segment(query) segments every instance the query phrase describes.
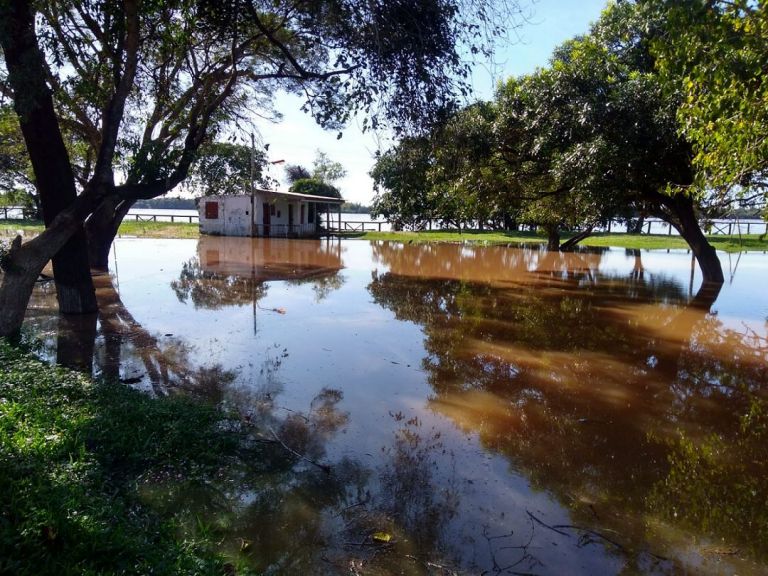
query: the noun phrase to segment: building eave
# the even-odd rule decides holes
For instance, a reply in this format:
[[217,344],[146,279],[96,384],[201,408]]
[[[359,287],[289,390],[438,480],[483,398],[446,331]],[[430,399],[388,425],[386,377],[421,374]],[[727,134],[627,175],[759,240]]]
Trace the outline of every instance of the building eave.
[[[283,198],[311,202],[317,203],[336,204],[340,205],[344,203],[344,199],[316,195],[302,194],[284,191],[261,189],[256,189],[254,194],[264,196],[271,196],[277,198]],[[239,197],[250,198],[249,194],[242,194],[238,195],[205,196],[204,199],[212,199],[230,197]]]

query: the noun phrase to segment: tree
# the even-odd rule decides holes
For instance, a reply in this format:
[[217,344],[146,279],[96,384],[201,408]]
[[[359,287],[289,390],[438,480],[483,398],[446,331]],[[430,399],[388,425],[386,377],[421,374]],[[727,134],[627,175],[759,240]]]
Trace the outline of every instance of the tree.
[[[14,107],[34,172],[46,226],[50,226],[76,198],[75,176],[56,116],[51,92],[46,83],[45,64],[35,34],[34,15],[28,3],[3,0],[0,4],[0,41],[8,73],[8,82],[14,93]],[[48,260],[52,258],[59,306],[63,313],[91,313],[97,309],[94,289],[87,260],[86,241],[81,220],[67,222],[46,247],[46,237],[29,243],[26,250],[22,249],[20,237],[15,239],[4,261],[5,274],[0,292],[0,336],[18,330],[36,277]]]
[[185,186],[205,196],[210,195],[243,194],[250,192],[253,176],[253,185],[269,189],[271,181],[264,171],[266,163],[266,156],[264,150],[254,150],[248,146],[224,142],[213,142],[202,146],[198,152],[196,160],[192,167],[189,179],[185,182]]
[[[397,130],[415,129],[459,90],[465,92],[468,67],[459,54],[487,50],[489,39],[503,33],[497,11],[490,5],[453,1],[391,2],[380,5],[340,0],[323,4],[282,2],[191,2],[184,0],[151,4],[129,1],[119,4],[73,0],[69,3],[0,1],[0,40],[9,82],[2,84],[4,94],[11,92],[40,189],[47,231],[24,247],[17,241],[6,259],[6,273],[0,293],[0,335],[17,330],[35,277],[47,260],[87,222],[90,264],[105,268],[110,246],[121,220],[136,200],[161,196],[185,180],[201,146],[244,120],[249,106],[263,109],[278,88],[306,95],[306,110],[324,127],[336,127],[358,111],[366,116],[365,125],[376,126],[387,118]],[[89,148],[87,170],[76,201],[75,171],[60,137],[63,123],[70,127]],[[38,113],[32,130],[25,131],[24,119]],[[86,247],[80,239],[78,249],[68,256],[71,264]],[[53,148],[41,136],[55,133]],[[116,181],[117,170],[126,180]]]
[[[621,177],[621,168],[627,157],[635,153],[628,138],[622,142],[623,131],[636,120],[623,113],[616,103],[623,96],[618,89],[626,73],[605,49],[590,38],[569,41],[555,52],[550,67],[520,78],[509,80],[499,87],[496,96],[498,113],[494,128],[500,168],[518,186],[511,194],[517,198],[520,221],[542,227],[547,232],[549,249],[569,249],[591,233],[594,228],[616,218],[628,219],[634,201],[627,194],[634,184]],[[579,233],[561,245],[561,231],[581,229]]]
[[499,116],[495,102],[477,102],[453,113],[433,131],[432,137],[434,161],[429,170],[430,191],[437,213],[454,221],[460,226],[462,221],[477,221],[482,230],[486,224],[511,227],[515,219],[519,202],[513,197],[517,190],[516,183],[508,177],[496,151],[498,143],[494,131],[494,124]]
[[336,198],[341,198],[341,192],[335,186],[318,180],[313,178],[303,179],[298,180],[291,185],[290,191],[295,193]]
[[[694,189],[696,174],[691,143],[678,131],[677,116],[681,100],[657,71],[652,44],[663,36],[666,14],[643,3],[624,2],[610,5],[587,35],[567,42],[556,50],[549,66],[521,78],[510,79],[499,87],[493,103],[480,103],[453,113],[420,146],[420,166],[409,162],[410,141],[381,156],[372,175],[386,191],[378,196],[374,207],[380,214],[407,215],[414,222],[429,216],[484,220],[495,215],[543,226],[551,249],[568,249],[591,233],[594,227],[616,218],[629,220],[635,211],[655,216],[671,224],[690,245],[707,281],[723,282],[722,268],[715,252],[699,227],[699,218],[729,202],[734,198]],[[560,245],[560,230],[581,228],[577,235]]]
[[524,186],[537,202],[544,197],[570,197],[568,202],[548,202],[548,210],[563,208],[561,215],[583,214],[595,222],[611,217],[628,216],[628,210],[638,209],[669,222],[689,244],[707,281],[723,282],[723,272],[715,251],[703,235],[697,219],[708,200],[692,190],[695,174],[691,144],[678,132],[676,116],[680,101],[675,94],[670,94],[656,71],[651,46],[663,29],[664,15],[633,3],[622,3],[609,6],[587,36],[567,42],[555,52],[550,67],[526,78],[510,82],[500,90],[500,114],[502,118],[500,141],[504,156],[510,165],[510,175],[532,184]]
[[10,106],[2,105],[0,109],[0,193],[5,199],[7,205],[21,206],[38,214],[40,210],[39,202],[32,169],[21,132],[17,116]]
[[311,171],[300,165],[287,165],[284,170],[289,184],[292,184],[299,180],[308,179],[312,177]]
[[[318,150],[316,158],[313,163],[313,170],[310,177],[303,177],[293,180],[289,189],[291,192],[303,194],[336,198],[342,199],[341,191],[332,183],[346,176],[346,171],[340,163],[330,160],[327,154]],[[301,166],[292,166],[288,177],[304,175],[309,172]],[[328,204],[318,204],[315,209],[320,212],[330,209]]]
[[374,182],[375,196],[372,203],[371,212],[372,217],[383,217],[391,221],[396,229],[400,229],[404,226],[418,227],[425,219],[434,216],[434,210],[428,195],[429,185],[427,174],[432,161],[430,140],[425,137],[414,137],[403,139],[388,151],[378,155],[370,174]]
[[703,191],[715,189],[725,194],[735,187],[737,191],[736,199],[741,202],[765,202],[768,189],[768,139],[765,134],[768,123],[768,82],[765,77],[768,66],[768,3],[745,0],[725,1],[688,0],[672,2],[657,0],[650,3],[667,11],[665,34],[653,44],[660,71],[670,90],[683,95],[677,113],[681,131],[694,147],[697,175],[696,186]]
[[[246,1],[187,3],[181,0],[160,5],[140,20],[146,28],[136,80],[139,88],[131,97],[129,109],[145,113],[128,116],[124,139],[128,189],[121,201],[103,207],[87,221],[92,265],[105,267],[110,245],[122,218],[135,199],[159,196],[183,180],[198,147],[214,134],[246,119],[248,105],[263,109],[278,89],[305,94],[305,107],[323,127],[337,128],[357,111],[365,115],[364,126],[376,126],[388,118],[398,130],[406,130],[421,125],[441,104],[452,99],[457,87],[463,90],[468,68],[458,56],[461,43],[480,48],[483,27],[492,35],[502,32],[491,23],[490,12],[475,11],[476,6],[453,1],[375,4],[338,0],[323,4],[323,8],[280,0],[276,2]],[[99,109],[101,89],[110,79],[88,62],[105,58],[103,54],[84,54],[81,46],[93,46],[103,30],[101,13],[87,13],[86,23],[80,11],[62,11],[53,3],[44,13],[50,42],[80,74],[75,82],[59,82],[72,117],[88,119],[91,108]],[[85,130],[92,133],[93,122],[83,122]],[[53,71],[66,73],[66,67]]]
[[345,177],[347,172],[341,163],[331,160],[325,152],[318,150],[313,165],[312,178],[327,184],[331,184]]

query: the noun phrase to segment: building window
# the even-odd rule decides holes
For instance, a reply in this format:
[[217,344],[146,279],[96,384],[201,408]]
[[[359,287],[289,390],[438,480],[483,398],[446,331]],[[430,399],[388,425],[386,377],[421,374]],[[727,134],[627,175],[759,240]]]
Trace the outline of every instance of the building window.
[[212,201],[205,203],[205,218],[210,220],[214,219],[218,219],[219,207],[218,202]]

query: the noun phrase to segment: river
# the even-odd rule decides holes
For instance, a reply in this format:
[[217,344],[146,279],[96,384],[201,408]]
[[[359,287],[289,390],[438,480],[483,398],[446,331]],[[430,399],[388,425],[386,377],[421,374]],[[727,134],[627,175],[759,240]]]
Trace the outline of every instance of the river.
[[[188,393],[213,400],[274,432],[295,450],[332,469],[329,475],[304,460],[255,484],[226,479],[220,490],[182,492],[147,479],[146,492],[173,495],[210,523],[227,517],[220,545],[225,552],[245,557],[257,570],[273,574],[411,574],[765,574],[768,570],[768,480],[768,257],[764,254],[720,255],[729,280],[719,292],[705,289],[687,251],[592,250],[566,254],[497,246],[200,237],[196,240],[116,240],[110,275],[97,278],[102,313],[89,324],[57,317],[52,287],[38,287],[25,325],[51,359],[129,382],[151,394]],[[375,546],[370,535],[378,531],[393,538],[387,546]],[[238,542],[252,542],[246,553]]]

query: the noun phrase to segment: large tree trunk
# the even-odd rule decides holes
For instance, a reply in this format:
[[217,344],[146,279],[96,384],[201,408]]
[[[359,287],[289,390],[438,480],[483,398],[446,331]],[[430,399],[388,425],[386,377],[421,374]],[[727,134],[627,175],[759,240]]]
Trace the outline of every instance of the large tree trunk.
[[560,246],[560,251],[566,251],[570,250],[576,246],[580,242],[593,234],[594,226],[589,226],[584,230],[578,233],[569,239]]
[[560,238],[559,229],[556,227],[545,226],[545,230],[547,233],[547,250],[552,251],[559,251],[560,247]]
[[[14,106],[34,171],[45,223],[48,227],[56,216],[76,199],[77,195],[73,171],[55,114],[52,96],[46,82],[44,61],[36,40],[33,13],[28,2],[0,2],[0,39],[8,72],[8,79],[14,93]],[[53,258],[53,265],[60,311],[66,313],[90,313],[97,309],[95,293],[88,265],[85,234],[81,231],[70,237],[62,248]],[[19,288],[25,292],[28,281],[12,273],[9,282],[20,281]]]
[[633,270],[630,272],[629,277],[636,280],[643,280],[645,271],[643,266],[642,259],[641,250],[637,249],[627,249],[626,254],[634,257],[634,263]]
[[94,352],[97,333],[97,320],[98,314],[71,315],[60,315],[57,330],[57,340],[56,363],[62,366],[91,375],[93,371]]
[[674,197],[674,210],[679,222],[672,223],[690,247],[699,265],[705,283],[716,283],[723,284],[724,276],[720,262],[715,249],[708,242],[700,227],[695,213],[693,199],[680,194]]
[[22,248],[21,237],[17,236],[12,243],[10,251],[3,264],[2,288],[0,290],[0,337],[11,336],[17,334],[21,326],[27,306],[40,271],[48,260],[47,254],[28,245]]
[[505,230],[510,231],[518,231],[519,227],[515,219],[508,213],[504,213],[503,218],[503,225]]
[[96,312],[97,306],[87,255],[87,245],[84,232],[80,231],[72,237],[58,253],[52,257],[53,271],[59,307],[59,311],[64,314],[91,314]]
[[643,227],[645,222],[645,216],[640,216],[636,219],[632,219],[627,222],[627,233],[634,234],[642,234]]
[[103,271],[108,270],[108,260],[111,247],[123,219],[134,203],[133,201],[110,198],[101,205],[90,217],[86,224],[86,230],[88,238],[88,254],[91,268]]

